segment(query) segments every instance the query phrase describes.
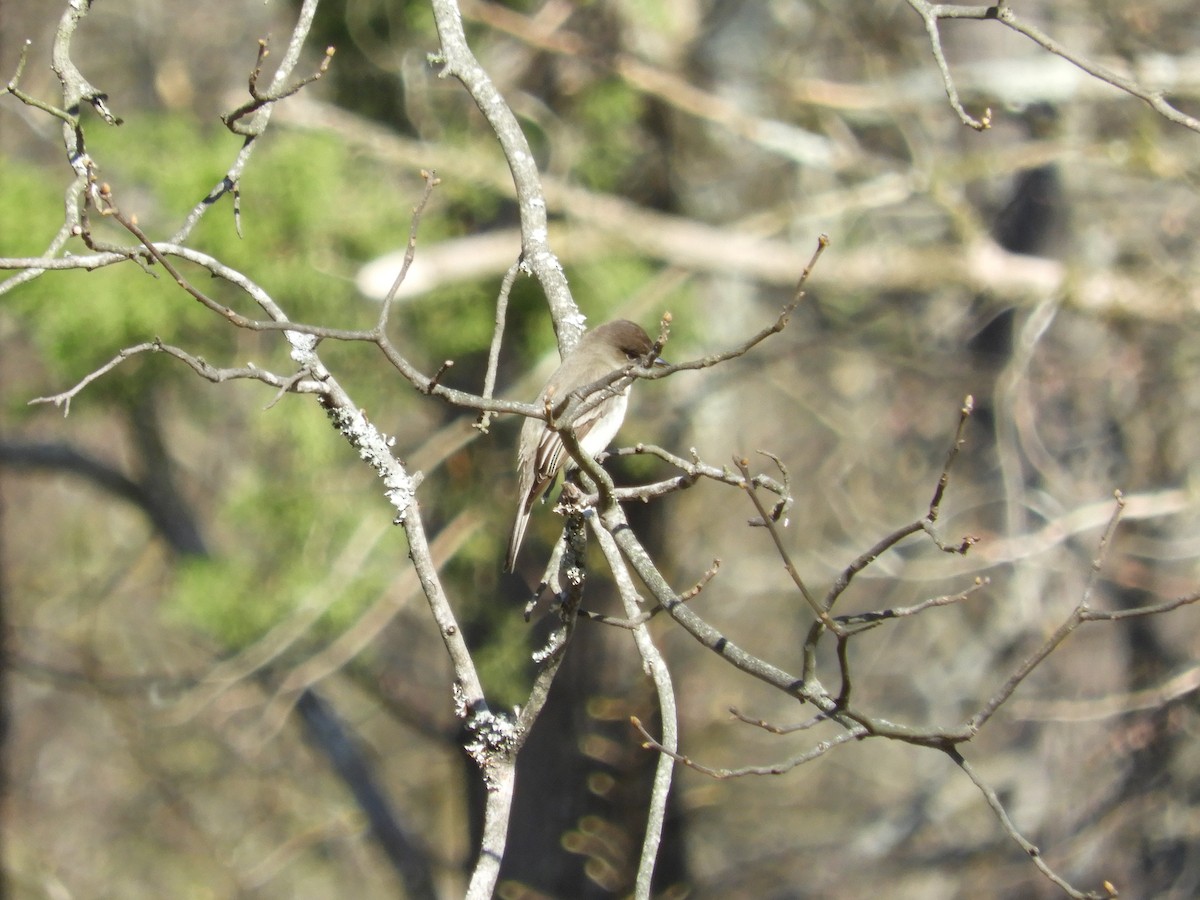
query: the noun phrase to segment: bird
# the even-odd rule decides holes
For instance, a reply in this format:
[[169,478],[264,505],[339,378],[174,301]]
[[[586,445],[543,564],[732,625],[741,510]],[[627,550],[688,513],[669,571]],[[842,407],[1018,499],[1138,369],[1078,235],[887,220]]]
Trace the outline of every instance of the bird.
[[[644,361],[654,348],[654,342],[640,325],[624,318],[600,325],[585,333],[573,350],[567,354],[546,383],[535,402],[543,409],[547,401],[559,407],[566,403],[572,393],[632,364]],[[509,543],[504,571],[512,573],[534,502],[546,494],[564,466],[575,467],[558,432],[542,419],[530,417],[525,419],[521,432],[517,457],[519,504]],[[604,451],[615,436],[625,418],[630,384],[617,391],[608,390],[603,399],[577,416],[571,426],[583,452],[593,457]],[[662,359],[647,360],[650,365],[666,365]]]

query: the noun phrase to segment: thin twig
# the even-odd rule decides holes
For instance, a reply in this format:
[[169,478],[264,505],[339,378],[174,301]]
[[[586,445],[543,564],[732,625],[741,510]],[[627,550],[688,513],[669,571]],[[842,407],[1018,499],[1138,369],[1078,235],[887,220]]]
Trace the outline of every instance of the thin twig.
[[382,302],[377,327],[380,332],[385,331],[393,302],[409,271],[415,257],[418,230],[422,216],[435,187],[442,183],[434,170],[422,170],[420,174],[425,183],[423,192],[411,214],[409,234],[401,268]]
[[[497,299],[493,335],[489,349],[487,369],[485,375],[482,396],[490,399],[494,394],[500,354],[505,328],[509,298],[517,277],[522,270],[520,259],[509,267],[502,280]],[[488,434],[492,413],[485,410],[474,424],[481,434]]]
[[72,400],[90,384],[134,356],[149,352],[162,352],[181,360],[203,378],[213,383],[242,379],[256,380],[275,387],[284,388],[290,385],[294,389],[306,392],[319,392],[321,387],[315,382],[304,389],[290,380],[252,365],[234,368],[220,368],[212,366],[202,359],[186,352],[180,348],[154,340],[122,349],[114,358],[88,374],[73,387],[57,394],[30,399],[27,404],[52,404],[63,409],[64,418],[69,415]]
[[904,525],[887,535],[849,564],[839,575],[830,588],[822,602],[825,609],[829,611],[846,590],[854,577],[885,552],[898,544],[907,537],[920,531],[925,531],[942,552],[963,555],[978,541],[974,536],[965,536],[959,544],[953,545],[946,544],[932,527],[940,514],[940,509],[949,480],[952,465],[956,459],[964,442],[965,425],[973,410],[973,398],[968,395],[960,409],[960,415],[953,442],[946,458],[926,514],[922,519]]
[[327,47],[318,68],[309,75],[286,87],[280,85],[277,78],[269,90],[261,91],[258,86],[258,80],[261,75],[262,63],[269,54],[268,40],[260,39],[258,46],[258,53],[255,66],[250,73],[248,88],[252,99],[228,113],[221,116],[222,122],[233,132],[242,136],[251,137],[261,134],[261,128],[254,125],[248,126],[241,124],[241,120],[269,105],[296,94],[306,86],[318,80],[326,74],[336,51],[332,46]]
[[801,731],[809,730],[822,723],[829,721],[829,717],[823,714],[816,715],[793,725],[776,725],[760,718],[748,716],[735,707],[729,707],[729,714],[743,723],[749,724],[776,735],[786,735]]
[[976,786],[1008,835],[1031,860],[1043,875],[1074,900],[1106,900],[1117,897],[1117,893],[1108,882],[1104,882],[1105,892],[1084,892],[1075,888],[1055,872],[1045,861],[1039,848],[1031,842],[1018,830],[997,794],[955,748],[950,748],[946,753]]
[[1091,608],[1091,600],[1101,572],[1104,566],[1114,536],[1125,508],[1125,500],[1121,491],[1114,491],[1114,507],[1113,512],[1099,542],[1096,554],[1092,561],[1088,579],[1080,603],[1081,610],[1086,614]]
[[[1009,698],[1034,669],[1053,652],[1085,621],[1115,619],[1119,617],[1117,613],[1097,613],[1088,606],[1090,595],[1090,581],[1089,588],[1067,617],[1053,633],[1017,667],[993,695],[967,722],[967,727],[974,731],[982,727]],[[1118,491],[1118,498],[1101,542],[1093,568],[1093,576],[1102,562],[1123,508],[1123,504]],[[1164,611],[1184,604],[1178,601],[1162,605]],[[1138,611],[1143,615],[1148,613]]]
[[845,625],[857,625],[916,615],[928,609],[962,602],[991,583],[988,577],[978,577],[972,586],[956,594],[934,597],[913,605],[860,613],[835,616],[834,620]]
[[[720,468],[703,463],[695,447],[689,449],[690,461],[655,445],[639,443],[631,447],[609,451],[604,458],[643,455],[653,456],[684,472],[685,478],[669,479],[639,488],[621,490],[647,491],[646,496],[651,497],[689,486],[701,477],[739,488],[746,484],[743,476],[726,466]],[[790,504],[790,491],[788,486],[762,474],[757,474],[750,480],[752,485],[774,493]],[[774,460],[773,454],[760,450],[758,452]],[[634,495],[630,493],[629,498],[633,499]]]
[[1151,89],[1067,47],[1036,26],[1016,15],[1007,3],[985,5],[932,4],[924,0],[906,0],[924,22],[929,39],[932,53],[940,71],[951,106],[963,123],[979,131],[989,127],[991,110],[986,110],[983,117],[976,121],[963,108],[942,51],[938,23],[942,19],[993,20],[1028,38],[1049,52],[1066,60],[1093,77],[1145,102],[1165,119],[1200,133],[1200,120],[1183,112],[1167,100],[1162,91]]
[[866,732],[860,729],[853,729],[816,744],[804,752],[783,762],[764,766],[749,766],[734,768],[714,768],[699,763],[685,755],[669,750],[651,736],[637,717],[631,717],[631,723],[643,737],[643,745],[669,757],[678,763],[717,780],[723,780],[748,776],[777,775],[786,773],[804,764],[819,758],[837,747],[859,739],[865,736]]
[[75,125],[77,119],[68,112],[53,105],[39,100],[23,91],[18,86],[26,65],[28,52],[33,42],[27,38],[22,45],[16,69],[13,76],[5,86],[5,92],[10,93],[25,105],[35,108],[52,116],[71,126]]
[[791,559],[778,530],[758,495],[749,472],[747,459],[735,455],[734,463],[743,476],[745,490],[759,514],[760,520],[767,529],[787,573],[820,622],[832,632],[842,636],[843,630],[840,625],[829,616],[828,610],[819,603],[804,582]]
[[970,115],[963,106],[943,51],[938,20],[938,7],[932,6],[924,0],[908,0],[909,4],[922,17],[929,39],[931,52],[941,75],[949,103],[963,124],[977,131],[987,130],[991,123],[991,109],[986,109],[982,117],[978,119]]
[[[663,607],[656,604],[653,608],[641,612],[629,618],[619,618],[583,609],[578,612],[580,617],[601,624],[631,630],[636,628],[663,612]],[[716,574],[721,564],[720,559],[715,559],[711,567],[702,575],[700,580],[690,588],[679,595],[681,602],[687,602],[697,596]]]
[[960,410],[960,416],[952,445],[947,455],[933,495],[928,508],[928,519],[932,522],[936,522],[948,483],[951,469],[965,442],[964,432],[967,422],[974,410],[974,400],[972,395],[967,395]]

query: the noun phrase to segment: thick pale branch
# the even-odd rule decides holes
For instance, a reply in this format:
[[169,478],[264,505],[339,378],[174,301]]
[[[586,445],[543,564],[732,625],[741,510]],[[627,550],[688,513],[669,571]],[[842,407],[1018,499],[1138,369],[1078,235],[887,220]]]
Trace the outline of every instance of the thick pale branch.
[[442,76],[453,76],[461,82],[488,122],[500,145],[513,179],[520,216],[522,260],[541,285],[549,304],[561,352],[569,352],[582,334],[584,319],[571,295],[562,267],[549,245],[547,206],[532,150],[514,114],[470,49],[463,28],[461,13],[455,0],[433,0],[432,5],[442,51],[433,60],[442,64]]
[[[668,798],[673,774],[673,754],[678,748],[678,713],[674,689],[669,669],[645,625],[640,623],[633,627],[634,640],[645,669],[653,679],[659,704],[662,732],[660,746],[664,749],[657,762],[636,882],[635,893],[636,900],[650,900],[651,884],[666,815]],[[594,516],[591,525],[617,585],[626,614],[633,621],[640,613],[640,600],[627,567],[614,541]]]

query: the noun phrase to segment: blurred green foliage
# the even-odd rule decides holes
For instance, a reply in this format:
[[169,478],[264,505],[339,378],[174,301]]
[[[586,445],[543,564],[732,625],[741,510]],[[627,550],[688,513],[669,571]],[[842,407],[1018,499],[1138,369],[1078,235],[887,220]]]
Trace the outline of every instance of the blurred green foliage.
[[210,519],[213,556],[188,560],[180,567],[168,610],[173,619],[207,631],[231,649],[244,646],[294,615],[313,618],[310,635],[299,644],[303,649],[344,629],[394,581],[403,536],[390,525],[389,509],[370,474],[358,468],[320,411],[307,398],[287,397],[270,410],[262,410],[270,394],[247,384],[231,402],[228,384],[209,389],[211,407],[194,413],[217,432],[226,435]]
[[5,188],[0,194],[0,208],[12,217],[8,222],[19,223],[19,227],[6,227],[0,235],[0,245],[7,256],[38,256],[50,241],[62,222],[61,192],[52,181],[46,178],[44,169],[9,157],[0,156],[0,180]]
[[594,190],[619,192],[631,166],[638,161],[640,130],[631,126],[642,117],[645,97],[615,76],[592,83],[576,98],[575,117],[588,151],[579,159],[576,174],[583,183]]

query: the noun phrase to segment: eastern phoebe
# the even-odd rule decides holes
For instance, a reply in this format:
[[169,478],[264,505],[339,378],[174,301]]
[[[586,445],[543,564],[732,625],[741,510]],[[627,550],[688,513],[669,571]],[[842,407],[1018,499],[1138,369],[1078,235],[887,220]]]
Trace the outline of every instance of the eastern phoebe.
[[[564,406],[572,393],[645,358],[653,350],[654,343],[642,327],[628,320],[615,320],[588,331],[551,376],[535,402],[543,408],[547,401],[557,408]],[[565,464],[574,467],[559,434],[542,419],[526,418],[522,428],[518,450],[519,504],[508,548],[504,571],[512,572],[534,502],[546,493]],[[630,384],[616,392],[606,387],[595,393],[608,393],[600,402],[578,415],[571,426],[582,450],[593,457],[604,451],[619,430],[626,412]],[[665,364],[659,359],[647,361],[652,365]]]

